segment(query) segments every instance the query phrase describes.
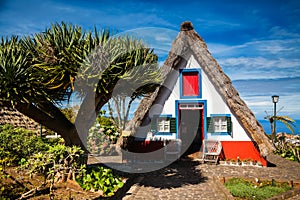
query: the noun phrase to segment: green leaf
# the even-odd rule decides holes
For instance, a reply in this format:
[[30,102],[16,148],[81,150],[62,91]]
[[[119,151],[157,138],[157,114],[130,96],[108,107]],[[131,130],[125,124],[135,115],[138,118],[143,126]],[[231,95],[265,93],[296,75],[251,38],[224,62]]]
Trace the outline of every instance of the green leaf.
[[110,185],[110,179],[108,177],[105,182],[107,185]]
[[119,183],[118,181],[118,187],[121,188],[125,185],[124,184],[121,180]]

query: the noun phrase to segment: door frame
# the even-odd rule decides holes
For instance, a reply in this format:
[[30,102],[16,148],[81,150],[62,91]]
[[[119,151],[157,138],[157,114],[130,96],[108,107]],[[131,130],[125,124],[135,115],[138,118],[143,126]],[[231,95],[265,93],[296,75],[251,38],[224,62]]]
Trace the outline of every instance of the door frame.
[[203,105],[203,109],[200,110],[203,110],[203,119],[202,117],[203,122],[202,131],[203,135],[202,136],[202,140],[207,139],[207,121],[206,123],[207,115],[207,100],[175,100],[175,107],[176,125],[176,139],[179,139],[180,117],[180,104],[201,104]]

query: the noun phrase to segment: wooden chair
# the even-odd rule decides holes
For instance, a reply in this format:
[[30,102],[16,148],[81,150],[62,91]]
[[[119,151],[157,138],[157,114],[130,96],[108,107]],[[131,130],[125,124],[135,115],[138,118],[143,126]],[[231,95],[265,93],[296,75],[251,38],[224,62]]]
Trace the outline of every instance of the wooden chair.
[[217,164],[219,157],[220,154],[222,149],[222,145],[220,141],[212,140],[204,140],[203,143],[203,154],[202,163],[208,162],[212,162],[216,164]]

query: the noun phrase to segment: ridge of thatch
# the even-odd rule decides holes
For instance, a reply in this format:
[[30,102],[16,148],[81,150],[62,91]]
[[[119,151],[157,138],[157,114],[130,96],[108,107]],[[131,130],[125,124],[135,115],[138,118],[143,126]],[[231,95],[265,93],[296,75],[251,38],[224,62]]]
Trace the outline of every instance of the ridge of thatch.
[[[209,51],[205,42],[195,31],[191,22],[184,22],[181,26],[181,30],[172,45],[169,55],[162,68],[163,73],[165,76],[164,84],[160,86],[151,94],[149,94],[143,98],[138,108],[134,114],[133,118],[129,123],[126,129],[135,133],[136,128],[142,125],[148,124],[150,120],[148,114],[150,107],[157,103],[157,97],[168,91],[164,85],[169,83],[173,74],[186,64],[191,55],[193,55],[216,89],[226,103],[241,125],[256,144],[258,149],[264,157],[275,149],[266,135],[263,128],[245,102],[240,98],[239,94],[232,84],[230,78],[224,73],[222,69]],[[165,102],[158,102],[163,106]]]
[[37,122],[23,114],[18,111],[17,110],[10,107],[6,106],[1,102],[0,103],[0,125],[10,124],[11,125],[14,127],[25,128],[23,129],[31,130],[36,132],[40,131],[39,130],[40,125]]

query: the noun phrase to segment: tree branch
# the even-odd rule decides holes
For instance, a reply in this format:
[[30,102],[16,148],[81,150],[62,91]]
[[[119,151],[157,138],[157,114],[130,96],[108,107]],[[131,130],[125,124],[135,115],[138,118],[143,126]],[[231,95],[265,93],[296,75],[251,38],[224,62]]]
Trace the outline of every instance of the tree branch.
[[[60,134],[65,139],[67,144],[72,144],[72,141],[68,132],[75,128],[73,124],[64,116],[59,112],[52,112],[52,114],[56,113],[56,115],[51,116],[40,109],[36,106],[32,104],[28,103],[22,103],[18,102],[15,107],[18,111],[24,114],[33,119],[37,122],[43,125]],[[74,144],[79,144],[77,143],[73,143]],[[49,106],[48,109],[50,108]]]

